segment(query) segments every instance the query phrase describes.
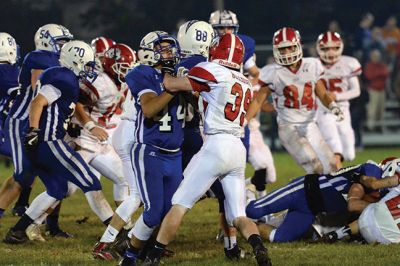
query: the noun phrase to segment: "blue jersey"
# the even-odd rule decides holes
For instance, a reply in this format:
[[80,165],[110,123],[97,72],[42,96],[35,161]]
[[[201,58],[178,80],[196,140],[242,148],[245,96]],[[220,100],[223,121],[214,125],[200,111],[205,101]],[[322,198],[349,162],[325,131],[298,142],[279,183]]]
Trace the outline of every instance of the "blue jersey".
[[10,96],[11,91],[18,89],[19,85],[18,81],[19,69],[17,65],[4,64],[0,64],[0,130],[2,125],[5,120],[7,115],[9,106],[11,101]]
[[[190,57],[189,57],[182,60],[175,68],[175,72],[177,73],[186,75],[190,69],[191,69],[196,65],[201,62],[206,62],[207,58],[203,56],[199,55],[195,55]],[[186,117],[185,125],[185,129],[192,128],[198,128],[200,123],[201,117],[197,106],[193,107],[195,108],[188,107]]]
[[21,85],[20,92],[16,98],[11,108],[9,113],[12,118],[25,119],[28,115],[28,110],[31,102],[34,96],[34,91],[31,87],[31,72],[33,69],[42,70],[55,66],[59,66],[59,55],[53,52],[40,50],[36,50],[31,52],[26,55],[22,65],[21,70],[19,77],[19,81]]
[[[46,141],[51,141],[64,138],[68,124],[75,110],[75,105],[78,99],[80,89],[78,79],[72,71],[64,67],[52,67],[43,72],[39,79],[41,88],[46,85],[50,85],[56,88],[61,92],[61,96],[56,100],[44,108],[40,120],[39,127],[41,130],[40,135],[40,139]],[[40,93],[40,88],[38,86],[39,91]]]
[[140,96],[145,93],[152,92],[159,95],[164,91],[163,84],[163,77],[161,71],[145,65],[140,65],[128,73],[125,79],[133,96],[136,100],[135,107],[137,111],[137,118],[136,123],[135,138],[137,142],[154,146],[163,149],[173,151],[180,149],[183,139],[183,130],[185,114],[184,102],[180,95],[175,96],[161,112],[157,116],[150,119],[144,117],[140,104]]
[[255,52],[255,40],[252,38],[246,35],[238,34],[238,36],[242,41],[244,45],[245,49],[245,52],[243,60],[243,64],[245,64],[247,60],[253,56]]
[[343,212],[347,211],[347,203],[346,199],[351,185],[358,182],[361,175],[370,176],[378,178],[381,178],[382,174],[382,169],[375,164],[368,163],[347,167],[341,169],[328,175],[320,175],[316,179],[317,175],[309,175],[305,177],[304,183],[310,209],[315,213],[321,210],[329,213],[332,212]]

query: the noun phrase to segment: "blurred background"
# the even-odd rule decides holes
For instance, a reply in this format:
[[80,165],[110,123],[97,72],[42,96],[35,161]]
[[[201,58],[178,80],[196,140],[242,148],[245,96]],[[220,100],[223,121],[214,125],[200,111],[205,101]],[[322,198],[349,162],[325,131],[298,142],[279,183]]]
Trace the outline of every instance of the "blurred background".
[[[91,0],[87,1],[77,0],[1,0],[0,7],[3,11],[0,20],[0,31],[5,31],[14,36],[21,48],[22,55],[34,49],[33,36],[39,27],[48,23],[56,23],[64,25],[74,34],[75,38],[90,42],[94,37],[105,36],[127,44],[136,49],[141,38],[150,31],[161,30],[174,34],[180,25],[187,20],[195,19],[207,21],[211,12],[218,9],[229,9],[237,14],[240,25],[239,32],[253,37],[256,41],[257,64],[260,68],[272,60],[272,51],[271,40],[274,32],[284,26],[290,26],[300,30],[306,56],[316,56],[314,45],[319,34],[327,29],[341,33],[345,43],[345,54],[357,57],[365,68],[371,60],[378,59],[390,72],[382,88],[371,88],[371,77],[362,76],[362,94],[351,103],[353,124],[356,134],[358,150],[367,145],[400,145],[400,31],[396,21],[400,18],[400,0],[352,0],[304,0],[300,1],[288,0],[250,0],[244,1],[222,0],[171,0],[167,1],[155,0]],[[280,148],[277,138],[274,114],[263,114],[262,118],[264,134],[273,150]],[[370,90],[377,90],[382,96],[379,104],[369,102],[369,94]],[[371,108],[377,109],[376,114],[367,114]]]

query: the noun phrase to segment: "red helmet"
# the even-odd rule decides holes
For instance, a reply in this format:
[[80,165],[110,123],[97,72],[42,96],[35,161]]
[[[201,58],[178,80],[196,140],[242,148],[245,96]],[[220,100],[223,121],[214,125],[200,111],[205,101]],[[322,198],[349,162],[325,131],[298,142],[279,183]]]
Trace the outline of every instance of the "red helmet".
[[231,33],[227,33],[218,38],[210,47],[210,60],[224,66],[235,69],[240,69],[243,59],[245,50],[241,39],[237,36]]
[[[301,39],[300,35],[298,31],[289,27],[285,27],[280,29],[274,33],[273,42],[273,53],[276,63],[283,65],[291,65],[299,61],[303,57],[303,53],[301,43]],[[288,52],[282,48],[292,47],[292,51]]]
[[112,77],[117,78],[121,83],[125,82],[125,76],[129,70],[131,70],[136,64],[137,59],[136,52],[126,44],[119,43],[111,46],[104,54],[103,62],[102,64],[104,71]]
[[91,41],[91,46],[95,54],[96,68],[97,69],[103,71],[102,64],[103,57],[106,50],[107,51],[112,45],[116,44],[115,41],[109,38],[105,37],[97,37]]
[[[317,42],[316,48],[319,55],[322,61],[329,64],[332,64],[336,62],[342,54],[343,50],[343,42],[340,35],[336,32],[332,32],[328,31],[319,35]],[[328,49],[330,48],[335,48],[333,49]]]

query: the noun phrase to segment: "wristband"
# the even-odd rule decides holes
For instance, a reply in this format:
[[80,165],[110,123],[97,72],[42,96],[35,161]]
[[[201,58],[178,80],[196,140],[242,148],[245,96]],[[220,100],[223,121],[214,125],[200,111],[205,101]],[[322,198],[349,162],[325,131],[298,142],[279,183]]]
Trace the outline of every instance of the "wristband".
[[87,129],[85,130],[90,131],[96,126],[94,122],[95,121],[90,121],[86,123],[85,122],[84,129]]

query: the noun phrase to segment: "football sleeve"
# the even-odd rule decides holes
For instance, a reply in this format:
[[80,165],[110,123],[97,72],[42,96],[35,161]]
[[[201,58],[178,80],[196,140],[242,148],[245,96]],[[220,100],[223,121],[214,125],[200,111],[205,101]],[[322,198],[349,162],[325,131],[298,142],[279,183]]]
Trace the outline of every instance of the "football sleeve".
[[40,88],[39,93],[40,94],[46,98],[48,102],[48,105],[50,105],[54,102],[61,97],[62,94],[61,91],[52,85],[51,84],[47,84],[45,85],[44,85]]
[[352,77],[361,75],[362,71],[362,67],[359,61],[355,58],[349,58],[348,65],[350,69],[349,77]]
[[150,73],[149,69],[143,68],[143,66],[139,66],[132,71],[131,70],[125,78],[126,82],[126,83],[134,98],[137,99],[137,103],[140,104],[140,97],[144,94],[150,92],[154,93],[158,95],[159,93],[151,81],[151,77],[152,73]]
[[263,67],[260,71],[259,79],[258,82],[261,87],[266,86],[267,86],[272,90],[274,90],[274,85],[273,87],[274,81],[273,83],[274,79],[274,64],[270,64]]
[[213,72],[208,66],[207,68],[207,64],[200,63],[191,69],[188,74],[188,78],[194,91],[202,92],[203,91],[210,91],[211,89],[209,85],[209,83],[218,83],[216,76],[215,78],[215,73],[211,73]]
[[93,105],[100,97],[98,91],[95,86],[91,83],[86,81],[79,83],[80,87],[79,102],[80,102],[85,105]]

